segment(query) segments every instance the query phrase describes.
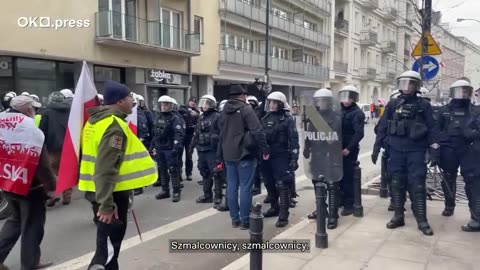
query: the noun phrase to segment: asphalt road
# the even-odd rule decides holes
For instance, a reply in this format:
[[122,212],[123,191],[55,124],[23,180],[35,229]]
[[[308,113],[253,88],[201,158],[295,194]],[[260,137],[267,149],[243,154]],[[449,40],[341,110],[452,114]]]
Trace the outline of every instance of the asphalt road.
[[[144,241],[140,243],[132,217],[128,225],[127,232],[120,257],[121,269],[220,269],[243,255],[238,253],[169,253],[169,240],[176,239],[245,239],[249,237],[248,231],[242,231],[231,228],[231,222],[227,211],[222,213],[212,209],[212,205],[196,204],[195,199],[201,195],[201,186],[196,183],[201,177],[195,168],[194,173],[194,181],[185,183],[181,202],[173,204],[169,199],[163,200],[155,200],[154,195],[159,192],[159,188],[153,187],[147,187],[143,195],[136,197],[134,207],[141,229]],[[92,221],[92,214],[89,203],[83,199],[83,194],[75,191],[73,203],[68,206],[58,206],[48,209],[44,240],[42,244],[42,255],[44,259],[54,261],[56,266],[50,269],[85,269],[93,254],[95,247],[95,238],[96,228]],[[314,197],[311,182],[303,176],[302,163],[297,173],[297,187],[299,195],[297,208],[291,209],[290,224],[281,230],[274,226],[277,218],[265,219],[264,230],[264,239],[271,238],[300,221],[303,217],[314,209]],[[360,158],[362,170],[362,182],[367,182],[379,174],[379,167],[371,165],[370,154],[374,140],[373,129],[373,124],[368,124],[365,129],[365,137],[361,144]],[[5,262],[12,269],[20,269],[19,243],[18,243]],[[266,193],[255,197],[254,201],[262,202]],[[267,210],[269,206],[263,203],[263,210]]]

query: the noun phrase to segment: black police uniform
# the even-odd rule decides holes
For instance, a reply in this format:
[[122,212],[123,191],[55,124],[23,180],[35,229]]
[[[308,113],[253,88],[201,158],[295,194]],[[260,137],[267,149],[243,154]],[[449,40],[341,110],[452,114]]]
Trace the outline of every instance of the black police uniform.
[[[303,156],[307,159],[311,158],[309,169],[312,176],[312,181],[313,185],[322,180],[318,177],[322,175],[327,186],[328,196],[328,229],[336,229],[338,222],[339,192],[339,182],[342,178],[343,172],[342,166],[343,160],[341,150],[340,142],[334,142],[342,136],[341,114],[331,109],[321,110],[317,109],[321,117],[325,120],[332,131],[328,133],[317,130],[311,122],[305,123],[305,131],[314,134],[324,133],[325,137],[321,136],[312,136],[312,139],[306,135]],[[316,210],[307,216],[310,219],[317,219]],[[318,190],[314,189],[315,193]]]
[[205,112],[199,117],[195,132],[194,134],[190,152],[193,152],[193,147],[197,147],[198,159],[198,168],[203,180],[203,196],[197,199],[197,203],[209,203],[213,202],[212,186],[215,184],[214,188],[215,196],[215,208],[218,207],[222,200],[222,181],[221,175],[213,173],[218,164],[216,155],[219,139],[220,130],[219,129],[218,122],[220,115],[216,110],[212,109]]
[[348,215],[353,213],[354,195],[353,180],[355,163],[357,162],[360,149],[359,143],[364,138],[364,129],[365,115],[355,102],[351,106],[347,107],[342,104],[342,145],[343,149],[348,149],[350,152],[348,156],[344,156],[343,161],[343,177],[340,183],[340,188],[343,198],[343,203],[344,209],[341,215]]
[[[259,157],[258,162],[259,166],[256,167],[256,171],[254,181],[253,196],[260,194],[261,194],[261,185],[262,179],[261,170],[261,166],[262,159],[260,158]],[[263,106],[255,105],[251,104],[253,109],[254,109],[255,113],[259,119],[260,120],[262,119],[265,114],[264,109],[263,111]]]
[[390,157],[387,170],[391,178],[392,192],[392,202],[395,212],[394,218],[387,224],[387,228],[393,229],[404,225],[404,205],[406,197],[405,187],[408,186],[408,190],[412,203],[412,208],[415,214],[419,229],[426,235],[434,235],[427,220],[426,211],[426,182],[427,166],[425,162],[426,151],[431,144],[431,160],[436,163],[438,160],[438,152],[439,148],[437,135],[438,129],[433,118],[432,106],[424,98],[414,95],[401,95],[400,97],[388,103],[384,115],[386,121],[381,121],[378,128],[377,143],[381,138],[385,138],[384,141],[389,150]]
[[464,174],[465,186],[465,191],[469,202],[468,203],[471,214],[471,221],[467,224],[462,226],[462,231],[473,232],[480,232],[480,166],[474,162],[480,155],[480,109],[476,107],[471,113],[469,120],[468,120],[464,130],[465,136],[470,143],[465,156],[470,162],[463,164],[466,165],[462,169]]
[[290,200],[290,192],[291,182],[295,181],[294,172],[298,167],[299,140],[298,134],[294,120],[288,111],[282,110],[274,112],[269,112],[262,118],[261,123],[265,132],[270,151],[270,159],[262,161],[261,168],[264,183],[267,189],[269,200],[271,204],[271,209],[264,213],[265,217],[279,216],[276,227],[285,227],[288,223]]
[[191,142],[195,128],[192,123],[192,117],[187,107],[182,105],[177,109],[177,114],[180,118],[182,122],[182,127],[184,130],[184,134],[183,145],[181,150],[178,156],[178,168],[179,172],[178,173],[180,181],[183,181],[182,177],[183,165],[183,154],[185,149],[185,154],[186,158],[185,163],[185,169],[186,175],[188,180],[191,180],[191,176],[193,167],[192,157],[189,151]]
[[456,192],[456,184],[458,169],[460,166],[462,175],[466,183],[470,182],[469,172],[466,169],[470,163],[474,163],[477,161],[468,159],[466,154],[470,145],[470,141],[464,136],[464,131],[465,125],[471,113],[472,107],[469,99],[453,99],[450,103],[442,107],[439,111],[437,116],[440,133],[440,167],[443,171],[444,182],[442,180],[442,187],[445,199],[445,209],[441,215],[448,216],[453,215],[455,206]]
[[180,200],[180,194],[181,190],[180,181],[178,173],[178,155],[182,152],[184,132],[182,120],[180,118],[175,112],[161,112],[154,128],[154,137],[152,141],[152,148],[155,149],[156,155],[155,155],[159,172],[160,181],[154,184],[155,186],[162,185],[162,190],[156,197],[157,199],[170,198],[169,186],[170,178],[172,183],[173,195],[172,201],[176,202]]

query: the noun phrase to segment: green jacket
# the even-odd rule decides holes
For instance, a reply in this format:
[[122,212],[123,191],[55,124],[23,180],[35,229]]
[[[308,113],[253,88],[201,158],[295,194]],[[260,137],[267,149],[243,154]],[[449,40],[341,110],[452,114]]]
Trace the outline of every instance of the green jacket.
[[[95,200],[100,204],[99,211],[103,214],[108,214],[112,212],[115,206],[113,198],[113,191],[118,178],[120,164],[122,163],[126,147],[127,136],[126,136],[118,123],[114,121],[106,130],[98,147],[98,154],[95,165],[95,183],[96,193]],[[124,120],[127,116],[124,112],[109,109],[101,106],[87,110],[89,117],[88,122],[94,124],[109,116],[114,115]],[[116,139],[117,137],[123,138],[123,142],[120,149],[117,144],[112,144],[114,135]]]

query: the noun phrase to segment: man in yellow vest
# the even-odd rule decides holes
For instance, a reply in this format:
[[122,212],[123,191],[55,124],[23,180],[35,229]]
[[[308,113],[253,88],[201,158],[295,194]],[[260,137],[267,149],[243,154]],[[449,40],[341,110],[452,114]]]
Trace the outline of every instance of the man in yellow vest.
[[125,122],[125,118],[132,112],[133,99],[130,90],[124,85],[111,81],[106,81],[104,85],[104,105],[88,110],[89,118],[83,129],[81,146],[82,152],[78,190],[84,191],[95,192],[96,201],[99,205],[97,230],[96,251],[89,268],[91,270],[110,269],[115,270],[119,269],[118,260],[121,245],[126,229],[130,194],[135,189],[153,184],[158,178],[156,167],[148,152],[141,142],[129,128]]

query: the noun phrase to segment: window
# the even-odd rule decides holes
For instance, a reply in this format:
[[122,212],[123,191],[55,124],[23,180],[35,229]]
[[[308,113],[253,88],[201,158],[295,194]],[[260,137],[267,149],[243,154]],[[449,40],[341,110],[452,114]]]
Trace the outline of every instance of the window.
[[354,48],[354,68],[357,69],[358,69],[358,63],[359,65],[358,57],[359,57],[358,53],[358,49],[356,48]]
[[194,19],[194,32],[195,34],[199,34],[200,42],[202,44],[204,44],[204,25],[203,18],[198,16],[195,16]]
[[161,27],[162,39],[161,46],[169,48],[180,48],[181,44],[180,36],[181,28],[181,17],[180,13],[176,12],[167,9],[161,8],[161,21],[162,23]]
[[304,21],[303,26],[304,24],[304,28],[314,31],[317,31],[317,25],[313,23],[308,21]]
[[355,32],[358,33],[359,33],[359,12],[355,12]]
[[288,13],[284,10],[281,9],[277,7],[272,7],[272,9],[271,10],[274,15],[280,17],[284,19],[288,19]]
[[319,60],[317,56],[315,56],[308,54],[304,54],[303,61],[305,63],[311,65],[319,65]]
[[123,82],[123,76],[122,68],[113,67],[99,66],[95,65],[94,68],[94,81],[97,82],[103,82],[107,80],[111,80],[119,82]]

